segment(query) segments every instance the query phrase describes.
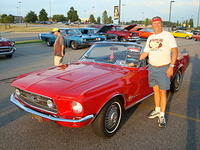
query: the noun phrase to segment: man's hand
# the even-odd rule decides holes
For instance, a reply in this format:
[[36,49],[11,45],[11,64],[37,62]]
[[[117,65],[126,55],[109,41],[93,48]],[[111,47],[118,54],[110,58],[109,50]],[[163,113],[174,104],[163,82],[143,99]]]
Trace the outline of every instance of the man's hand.
[[166,74],[168,78],[169,78],[173,76],[173,71],[174,73],[173,68],[173,67],[168,66],[170,67],[166,70]]
[[140,56],[139,60],[141,60],[145,59],[148,55],[148,53],[147,52],[143,52]]

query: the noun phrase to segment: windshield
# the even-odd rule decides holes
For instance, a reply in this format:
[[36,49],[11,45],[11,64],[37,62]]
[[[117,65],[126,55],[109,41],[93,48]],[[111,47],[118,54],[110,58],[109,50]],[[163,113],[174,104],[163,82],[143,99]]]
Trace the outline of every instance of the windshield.
[[66,30],[66,33],[69,35],[78,35],[78,36],[83,34],[77,29],[69,29],[71,30]]
[[112,64],[121,66],[136,67],[138,66],[140,52],[142,47],[138,46],[139,45],[127,44],[121,44],[99,43],[94,45],[81,57],[80,61],[87,61],[101,63]]
[[97,29],[80,29],[81,33],[84,34],[94,34],[99,30]]

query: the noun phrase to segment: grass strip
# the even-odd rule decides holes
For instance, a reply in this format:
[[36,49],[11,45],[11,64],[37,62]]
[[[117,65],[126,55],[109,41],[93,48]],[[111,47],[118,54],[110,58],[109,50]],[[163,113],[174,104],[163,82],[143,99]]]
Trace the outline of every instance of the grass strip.
[[16,41],[15,43],[16,45],[20,44],[24,44],[37,43],[42,43],[44,41],[38,40],[27,40],[23,41]]

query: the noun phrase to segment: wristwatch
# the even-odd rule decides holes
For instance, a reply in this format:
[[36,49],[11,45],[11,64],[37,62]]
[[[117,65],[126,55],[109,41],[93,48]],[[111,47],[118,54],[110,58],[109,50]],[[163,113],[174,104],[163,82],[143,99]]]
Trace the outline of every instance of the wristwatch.
[[174,64],[170,64],[170,67],[175,67],[175,65]]

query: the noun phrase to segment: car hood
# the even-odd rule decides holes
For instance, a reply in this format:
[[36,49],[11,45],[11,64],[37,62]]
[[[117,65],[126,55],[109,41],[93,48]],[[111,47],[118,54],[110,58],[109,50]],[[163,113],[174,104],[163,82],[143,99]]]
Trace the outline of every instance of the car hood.
[[0,38],[0,47],[3,46],[11,46],[13,42],[14,45],[14,42],[5,38]]
[[94,87],[101,86],[105,85],[110,82],[111,83],[112,81],[122,77],[127,70],[120,67],[106,66],[101,65],[99,64],[76,63],[69,65],[66,67],[55,67],[40,71],[31,73],[25,76],[14,81],[11,85],[17,88],[27,91],[50,97],[61,96],[68,96],[77,97],[85,93],[89,90]]
[[110,30],[112,29],[113,25],[104,25],[104,26],[100,28],[97,32],[98,33],[105,33]]
[[128,26],[124,28],[124,30],[128,30],[129,31],[133,28],[137,26],[137,24],[130,24],[132,25],[128,25]]

